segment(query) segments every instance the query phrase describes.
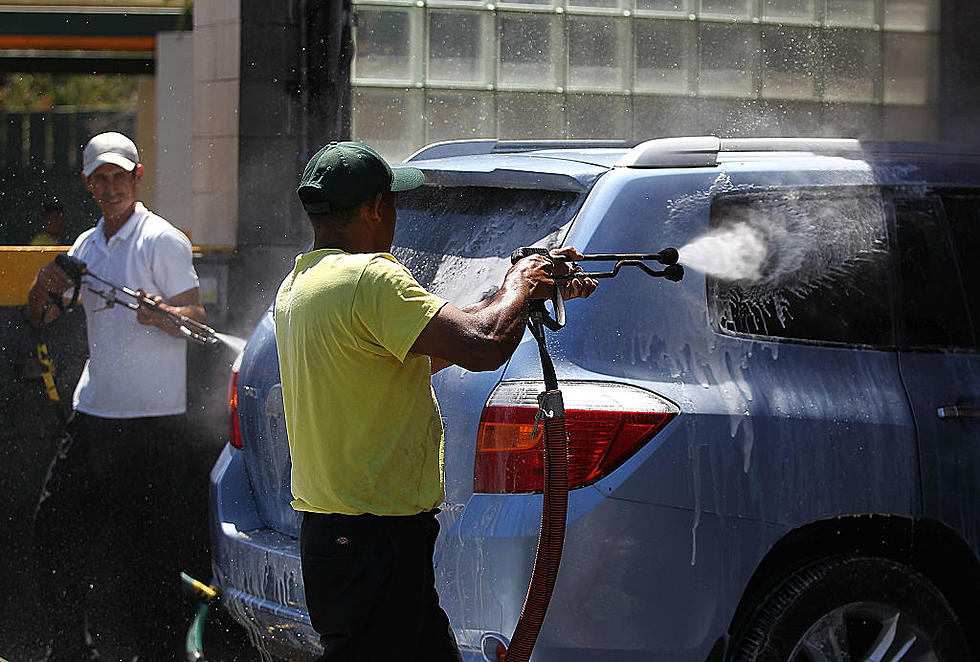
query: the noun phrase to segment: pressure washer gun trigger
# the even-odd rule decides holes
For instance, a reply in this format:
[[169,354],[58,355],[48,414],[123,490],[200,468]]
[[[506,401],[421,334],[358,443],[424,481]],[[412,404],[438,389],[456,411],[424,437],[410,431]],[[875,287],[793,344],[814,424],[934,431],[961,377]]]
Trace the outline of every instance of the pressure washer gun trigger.
[[121,303],[118,298],[116,290],[112,288],[108,290],[98,290],[92,287],[88,287],[88,290],[103,300],[106,305],[92,309],[92,313],[114,308],[117,303]]
[[73,292],[69,303],[67,307],[62,305],[60,299],[56,299],[57,305],[64,310],[72,310],[78,304],[81,287],[81,283],[82,277],[88,273],[87,267],[84,261],[64,253],[55,256],[55,263],[71,278],[72,282]]
[[[553,293],[552,300],[555,316],[550,315],[544,305],[543,301],[537,300],[531,302],[531,321],[536,319],[541,321],[546,327],[553,331],[561,330],[565,324],[565,316],[564,301],[557,283]],[[542,247],[520,247],[512,252],[510,260],[513,264],[530,255],[542,255],[553,262],[560,261],[565,261],[565,258],[551,255],[550,250]]]

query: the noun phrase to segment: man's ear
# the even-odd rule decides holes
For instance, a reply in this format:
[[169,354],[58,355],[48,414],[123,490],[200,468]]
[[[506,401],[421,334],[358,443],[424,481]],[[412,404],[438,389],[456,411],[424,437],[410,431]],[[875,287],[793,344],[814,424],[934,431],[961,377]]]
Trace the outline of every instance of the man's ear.
[[141,164],[137,164],[133,172],[135,177],[137,181],[140,181],[143,175],[144,170],[144,166],[140,163]]
[[368,207],[372,220],[379,221],[383,218],[381,213],[383,205],[383,194],[379,193],[372,199],[368,201]]
[[83,184],[86,190],[91,190],[91,186],[88,178],[85,174],[83,170],[79,174],[83,181]]

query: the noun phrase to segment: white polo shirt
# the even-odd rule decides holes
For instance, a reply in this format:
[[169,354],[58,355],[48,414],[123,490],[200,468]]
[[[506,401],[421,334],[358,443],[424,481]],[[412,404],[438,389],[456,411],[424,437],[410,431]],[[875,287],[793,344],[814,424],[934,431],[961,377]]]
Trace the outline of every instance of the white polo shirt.
[[[86,312],[89,355],[74,394],[73,405],[78,411],[105,418],[130,418],[179,414],[186,412],[186,341],[172,336],[153,326],[139,324],[134,311],[120,305],[105,309],[105,301],[87,288],[105,290],[109,287],[90,279],[83,279],[81,300]],[[198,286],[198,278],[193,266],[191,244],[186,236],[164,219],[149,211],[137,201],[134,213],[106,243],[103,217],[94,228],[81,234],[68,253],[84,261],[89,271],[115,284],[136,290],[141,288],[151,295],[159,294],[164,300]],[[118,298],[128,301],[130,297],[120,293]]]

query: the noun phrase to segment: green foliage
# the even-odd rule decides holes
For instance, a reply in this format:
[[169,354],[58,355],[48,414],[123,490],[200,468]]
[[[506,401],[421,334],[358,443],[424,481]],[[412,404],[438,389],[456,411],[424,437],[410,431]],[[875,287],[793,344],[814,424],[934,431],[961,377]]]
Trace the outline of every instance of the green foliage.
[[50,73],[0,73],[0,110],[11,111],[43,111],[59,106],[68,106],[88,110],[113,109],[135,109],[138,101],[137,86],[138,76],[123,74],[72,74]]

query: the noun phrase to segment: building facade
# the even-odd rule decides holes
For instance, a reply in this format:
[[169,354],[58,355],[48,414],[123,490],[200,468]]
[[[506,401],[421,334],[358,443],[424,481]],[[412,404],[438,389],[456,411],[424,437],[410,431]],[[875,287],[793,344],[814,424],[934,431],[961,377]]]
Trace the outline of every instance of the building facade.
[[353,127],[354,136],[377,145],[390,157],[405,157],[421,145],[438,140],[473,137],[528,138],[616,138],[632,140],[681,135],[846,136],[873,139],[931,140],[939,138],[942,23],[941,0],[536,0],[487,2],[460,0],[356,0]]

